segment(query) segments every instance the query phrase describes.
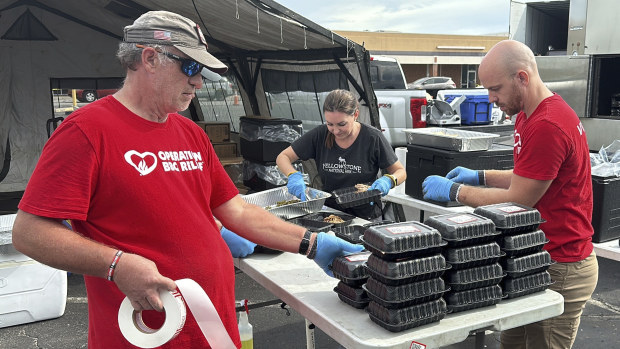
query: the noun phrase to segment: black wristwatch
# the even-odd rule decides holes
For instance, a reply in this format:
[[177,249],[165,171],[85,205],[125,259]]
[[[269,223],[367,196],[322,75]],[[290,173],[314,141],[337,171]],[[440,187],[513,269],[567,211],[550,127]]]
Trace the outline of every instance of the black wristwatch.
[[305,255],[307,253],[309,246],[311,234],[312,233],[308,230],[306,230],[300,244],[299,249],[299,254]]

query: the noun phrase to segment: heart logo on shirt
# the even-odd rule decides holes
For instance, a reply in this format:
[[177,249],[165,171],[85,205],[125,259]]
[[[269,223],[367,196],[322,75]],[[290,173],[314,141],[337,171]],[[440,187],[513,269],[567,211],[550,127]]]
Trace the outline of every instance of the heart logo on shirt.
[[157,163],[157,159],[154,154],[149,152],[139,153],[135,150],[131,150],[126,152],[124,156],[125,160],[137,170],[143,176],[148,174],[153,171],[156,167]]

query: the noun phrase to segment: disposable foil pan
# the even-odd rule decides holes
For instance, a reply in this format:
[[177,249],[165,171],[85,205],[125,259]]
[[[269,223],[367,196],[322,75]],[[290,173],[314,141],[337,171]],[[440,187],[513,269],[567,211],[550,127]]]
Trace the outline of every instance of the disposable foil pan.
[[10,232],[12,229],[12,227],[16,217],[16,214],[10,214],[6,215],[0,215],[0,232]]
[[243,196],[243,199],[247,202],[264,208],[275,215],[283,219],[291,219],[320,211],[323,206],[325,201],[332,194],[308,187],[306,195],[308,200],[306,201],[276,207],[278,201],[279,202],[298,199],[295,196],[289,193],[286,187],[279,187]]
[[407,136],[407,143],[410,144],[425,146],[462,152],[488,150],[493,143],[494,139],[500,135],[487,133],[454,129],[452,128],[444,128],[430,127],[432,128],[408,129],[403,130]]
[[0,245],[7,245],[12,243],[12,227],[15,220],[16,214],[11,214],[7,215],[0,215]]

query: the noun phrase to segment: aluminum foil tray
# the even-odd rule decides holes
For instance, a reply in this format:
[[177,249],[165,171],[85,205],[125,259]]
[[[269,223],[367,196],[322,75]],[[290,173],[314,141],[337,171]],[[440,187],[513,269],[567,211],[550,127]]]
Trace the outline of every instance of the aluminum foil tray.
[[9,214],[7,215],[0,215],[0,245],[5,245],[12,244],[12,228],[17,214]]
[[432,128],[408,129],[403,130],[407,136],[407,143],[410,144],[425,146],[462,152],[488,150],[493,143],[494,139],[500,135],[487,133],[454,129],[452,128],[444,128],[430,127]]
[[10,214],[6,215],[0,215],[0,232],[10,232],[12,229],[12,227],[16,217],[16,214]]
[[275,207],[277,202],[286,201],[297,199],[295,196],[289,193],[286,187],[280,187],[242,196],[246,202],[265,208],[270,212],[283,219],[291,219],[320,211],[323,206],[325,201],[332,194],[308,187],[307,197],[309,199],[306,201]]

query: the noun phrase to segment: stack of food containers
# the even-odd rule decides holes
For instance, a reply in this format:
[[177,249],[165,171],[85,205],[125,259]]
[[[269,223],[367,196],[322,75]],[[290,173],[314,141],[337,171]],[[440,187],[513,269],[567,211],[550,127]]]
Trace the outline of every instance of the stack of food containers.
[[504,270],[508,275],[501,281],[505,298],[514,298],[544,290],[552,283],[550,274],[546,271],[553,262],[548,252],[543,250],[543,246],[548,242],[543,231],[537,228],[544,222],[538,210],[519,204],[509,202],[478,207],[473,212],[492,220],[501,234],[498,240],[502,250],[506,253],[506,257],[502,262]]
[[441,253],[441,248],[446,244],[437,230],[418,222],[402,222],[368,227],[363,236],[363,243],[371,253],[366,263],[369,277],[364,287],[370,300],[367,310],[372,321],[393,332],[400,331],[441,320],[447,312],[446,304],[442,297],[446,289],[444,282],[440,277],[448,267],[445,259]]
[[500,247],[494,240],[499,233],[495,230],[495,224],[489,219],[473,213],[455,213],[430,217],[424,223],[438,230],[448,245],[443,251],[445,257],[452,268],[444,275],[444,279],[451,289],[444,297],[450,312],[457,312],[496,304],[502,299],[502,290],[500,286],[504,274],[501,266],[498,262],[502,254]]
[[356,308],[361,309],[365,308],[369,304],[369,299],[362,285],[366,283],[368,275],[365,265],[371,252],[361,252],[345,256],[335,258],[332,264],[332,271],[335,277],[339,279],[340,281],[334,290],[342,301]]

